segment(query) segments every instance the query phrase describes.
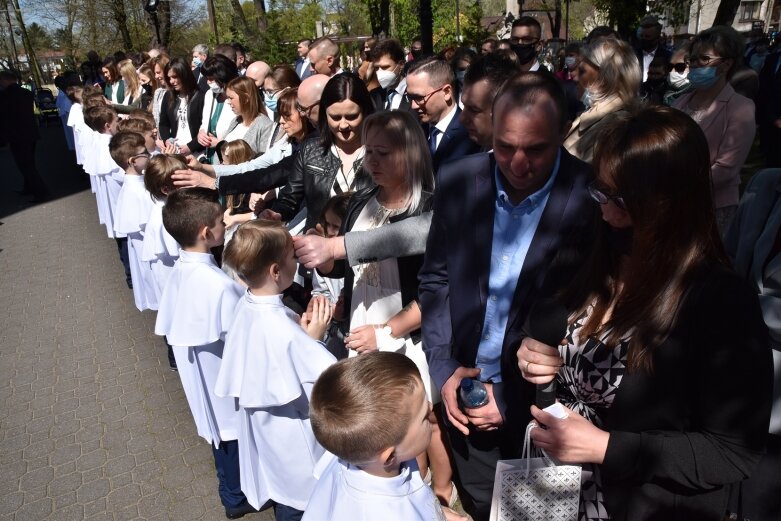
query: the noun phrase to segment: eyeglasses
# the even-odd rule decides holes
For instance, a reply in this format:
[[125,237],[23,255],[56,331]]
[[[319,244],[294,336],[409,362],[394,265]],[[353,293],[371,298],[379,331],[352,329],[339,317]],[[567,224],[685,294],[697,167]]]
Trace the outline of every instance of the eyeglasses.
[[264,94],[270,96],[268,97],[273,97],[277,95],[280,91],[284,90],[283,88],[275,89],[269,89],[261,88],[261,92]]
[[419,95],[415,95],[407,93],[407,97],[410,101],[415,103],[419,106],[424,106],[435,93],[441,91],[448,85],[446,84],[432,91],[425,96]]
[[678,73],[683,73],[686,69],[688,67],[688,63],[684,62],[681,62],[677,63],[672,63],[668,64],[668,71],[670,71],[674,70]]
[[303,106],[298,102],[300,101],[296,100],[295,105],[295,106],[297,110],[301,115],[306,116],[308,115],[312,108],[319,104],[319,100],[308,106]]
[[623,210],[626,210],[626,206],[622,197],[616,195],[608,194],[599,187],[596,182],[591,182],[588,187],[588,191],[591,197],[598,203],[602,205],[606,204],[611,200],[615,203],[617,207]]
[[704,55],[692,55],[689,59],[689,63],[697,62],[698,64],[703,66],[707,66],[714,62],[718,60],[723,60],[724,58],[716,56],[711,56],[702,54]]
[[513,43],[519,44],[518,43],[526,45],[535,44],[540,41],[540,39],[535,37],[511,37],[510,40]]

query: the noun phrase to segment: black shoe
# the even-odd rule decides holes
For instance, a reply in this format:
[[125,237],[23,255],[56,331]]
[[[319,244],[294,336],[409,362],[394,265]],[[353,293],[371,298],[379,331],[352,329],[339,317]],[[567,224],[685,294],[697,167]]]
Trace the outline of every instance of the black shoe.
[[225,507],[225,514],[227,519],[236,519],[240,518],[249,513],[255,513],[259,511],[253,507],[245,500],[238,506],[236,507]]
[[132,279],[127,279],[126,282],[129,289],[133,289],[133,286]]

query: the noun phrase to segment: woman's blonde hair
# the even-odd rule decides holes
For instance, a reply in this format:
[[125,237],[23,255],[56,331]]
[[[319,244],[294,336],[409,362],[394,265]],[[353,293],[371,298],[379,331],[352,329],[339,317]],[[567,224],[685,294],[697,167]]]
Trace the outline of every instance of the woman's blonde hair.
[[225,248],[223,255],[223,262],[237,273],[240,278],[251,288],[260,286],[264,283],[268,268],[275,264],[282,264],[285,256],[293,246],[292,238],[283,224],[277,221],[259,220],[250,220],[238,227],[231,240]]
[[135,101],[141,94],[141,86],[135,66],[130,59],[121,61],[118,68],[120,75],[125,82],[126,88],[126,93],[129,93]]
[[[421,127],[410,113],[403,111],[385,111],[372,114],[364,121],[362,136],[362,141],[364,145],[371,130],[378,126],[380,131],[395,148],[392,152],[397,160],[402,162],[402,167],[406,175],[407,198],[406,211],[412,214],[418,210],[424,192],[433,192],[434,186],[433,168],[429,149]],[[368,169],[368,165],[364,161],[364,168]]]
[[260,103],[257,89],[253,80],[244,76],[240,76],[228,82],[225,90],[231,90],[238,96],[241,106],[241,110],[239,116],[245,125],[249,125],[260,113]]
[[588,87],[593,93],[596,100],[616,96],[626,103],[630,103],[637,98],[642,79],[642,72],[637,58],[631,46],[625,42],[613,39],[602,39],[590,45],[585,46],[581,51],[581,58],[598,70],[597,79]]

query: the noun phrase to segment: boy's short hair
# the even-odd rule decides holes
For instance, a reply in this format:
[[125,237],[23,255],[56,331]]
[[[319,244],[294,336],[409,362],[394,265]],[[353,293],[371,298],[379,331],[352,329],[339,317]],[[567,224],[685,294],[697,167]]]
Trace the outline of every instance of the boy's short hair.
[[102,104],[88,108],[84,113],[84,121],[94,131],[101,133],[105,130],[105,126],[112,123],[117,117],[116,111],[112,107]]
[[128,167],[130,158],[139,154],[139,150],[142,150],[141,154],[146,152],[144,136],[139,133],[130,131],[120,131],[112,137],[109,143],[109,149],[112,159],[125,171]]
[[177,189],[168,196],[162,211],[163,224],[167,232],[183,247],[189,247],[196,244],[199,232],[204,226],[209,227],[214,226],[216,220],[222,215],[222,211],[217,192],[213,190],[201,187]]
[[133,132],[141,134],[145,132],[153,131],[155,128],[154,124],[150,125],[148,121],[138,118],[130,117],[120,121],[118,125],[118,130],[121,132]]
[[96,106],[108,106],[108,105],[103,94],[95,92],[87,93],[83,91],[82,96],[84,110]]
[[234,270],[245,283],[252,287],[257,287],[263,283],[268,268],[273,264],[281,264],[292,246],[292,238],[283,223],[258,219],[247,222],[238,227],[231,240],[225,248],[223,255],[223,262]]
[[403,354],[391,352],[375,352],[342,360],[326,369],[316,381],[310,398],[310,417],[312,429],[319,443],[326,449],[345,461],[357,465],[365,464],[389,447],[398,445],[408,432],[412,416],[399,405],[423,385],[419,371],[415,364]]
[[153,127],[151,128],[156,128],[157,125],[155,121],[154,117],[151,112],[141,109],[136,109],[131,111],[129,115],[129,119],[140,119],[145,121],[149,123]]
[[168,194],[172,193],[176,188],[171,177],[176,170],[183,170],[187,169],[185,157],[178,155],[172,155],[160,154],[150,158],[144,173],[144,183],[147,190],[155,200],[165,200]]

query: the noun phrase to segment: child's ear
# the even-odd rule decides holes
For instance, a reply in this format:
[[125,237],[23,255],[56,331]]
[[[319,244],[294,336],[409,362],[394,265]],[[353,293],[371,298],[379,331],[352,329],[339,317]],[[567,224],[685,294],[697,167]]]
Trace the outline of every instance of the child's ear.
[[208,226],[202,226],[199,231],[198,236],[198,240],[206,242],[211,237],[211,233]]
[[379,458],[383,465],[386,469],[391,468],[394,466],[398,466],[399,463],[396,460],[396,456],[395,447],[388,447],[381,452]]
[[281,273],[281,269],[279,264],[275,263],[273,263],[269,268],[269,274],[272,280],[276,282],[279,280],[279,277]]

